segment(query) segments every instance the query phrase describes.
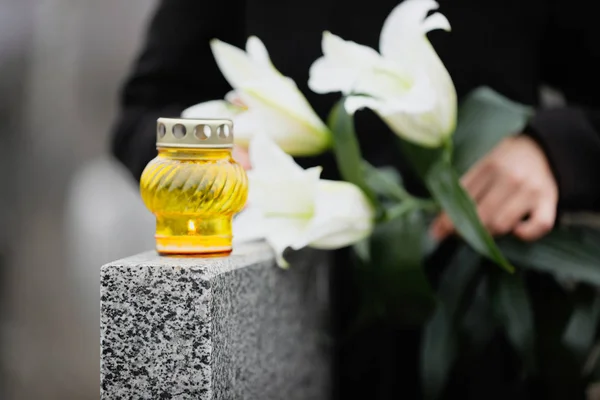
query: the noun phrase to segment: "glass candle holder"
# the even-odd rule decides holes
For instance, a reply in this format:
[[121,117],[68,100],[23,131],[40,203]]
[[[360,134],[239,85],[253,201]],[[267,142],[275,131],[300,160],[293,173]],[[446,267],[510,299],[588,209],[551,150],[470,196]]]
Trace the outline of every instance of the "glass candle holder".
[[158,155],[146,167],[141,176],[140,185],[141,196],[146,206],[156,217],[156,248],[160,254],[174,254],[208,256],[229,254],[232,249],[232,219],[234,214],[242,210],[247,200],[248,188],[247,176],[243,168],[232,159],[233,135],[233,123],[229,120],[159,118],[157,124],[157,142]]

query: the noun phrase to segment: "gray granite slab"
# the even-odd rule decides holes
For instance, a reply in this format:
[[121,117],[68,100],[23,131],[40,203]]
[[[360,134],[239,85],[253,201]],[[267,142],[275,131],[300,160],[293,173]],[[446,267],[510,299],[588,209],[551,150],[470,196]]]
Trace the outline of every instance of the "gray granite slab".
[[296,254],[291,268],[284,271],[275,265],[273,255],[264,242],[240,245],[230,257],[209,259],[160,257],[151,252],[111,263],[101,268],[101,399],[316,399],[329,399],[331,381],[328,330],[328,269],[326,253],[308,250]]

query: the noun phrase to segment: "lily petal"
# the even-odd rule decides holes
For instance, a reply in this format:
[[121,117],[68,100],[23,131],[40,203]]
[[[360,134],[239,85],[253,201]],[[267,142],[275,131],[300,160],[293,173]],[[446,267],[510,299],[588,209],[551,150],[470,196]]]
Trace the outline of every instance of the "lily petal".
[[[243,111],[230,116],[234,120],[236,144],[247,147],[251,138],[260,131],[272,137],[287,152],[295,156],[310,156],[319,154],[331,147],[331,132],[312,108],[292,79],[284,76],[275,68],[263,43],[259,38],[252,36],[247,41],[245,51],[216,39],[210,42],[211,49],[220,70],[234,90],[225,97]],[[223,110],[219,110],[219,114],[223,114]]]
[[272,63],[268,52],[264,44],[258,37],[254,36],[250,36],[247,41],[246,46],[246,51],[247,53],[253,61],[264,67],[270,68],[279,73],[275,68]]
[[266,235],[265,226],[266,228],[265,219],[262,212],[259,208],[249,205],[248,207],[234,217],[233,222],[233,239],[234,243],[242,243],[264,239]]
[[448,32],[451,31],[451,26],[446,16],[440,13],[435,13],[426,18],[422,26],[422,33],[424,34],[429,32],[433,30],[441,29]]
[[[252,140],[250,146],[250,157],[254,168],[248,174],[250,189],[249,201],[250,209],[237,217],[238,223],[234,225],[235,233],[243,238],[264,237],[276,253],[278,265],[287,266],[283,253],[287,247],[299,249],[308,245],[314,247],[326,249],[343,247],[365,238],[373,229],[374,209],[362,191],[354,185],[346,182],[320,180],[321,167],[303,170],[269,138],[265,135],[259,135]],[[252,229],[252,223],[259,232],[246,232]]]
[[[384,23],[380,38],[380,51],[385,58],[416,67],[429,78],[429,82],[435,93],[436,102],[434,115],[416,116],[420,121],[411,121],[402,123],[404,129],[422,125],[422,121],[435,121],[434,125],[429,127],[429,132],[434,128],[438,129],[439,143],[447,136],[454,132],[456,122],[457,104],[457,97],[453,82],[445,67],[425,35],[429,31],[435,29],[450,30],[450,25],[446,17],[437,12],[427,17],[428,12],[438,8],[438,3],[433,0],[406,0],[393,10]],[[393,119],[399,122],[400,115],[396,114]],[[413,140],[418,137],[413,134]],[[423,136],[429,135],[426,131]]]
[[253,165],[252,173],[256,175],[260,175],[268,179],[282,180],[287,179],[296,179],[303,176],[304,170],[296,163],[292,157],[284,152],[273,140],[264,134],[258,134],[251,140],[249,148],[249,156],[252,167]]
[[436,106],[436,91],[431,85],[429,77],[421,72],[417,73],[410,77],[410,83],[405,85],[399,76],[387,71],[375,69],[363,74],[361,80],[357,86],[357,92],[367,94],[372,97],[381,100],[385,107],[378,110],[385,114],[401,112],[412,113],[421,113],[430,111]]
[[388,114],[378,113],[380,116],[393,131],[405,139],[414,143],[427,147],[439,147],[443,142],[445,135],[441,134],[446,130],[441,125],[435,113],[425,113],[412,115],[404,113]]
[[[216,40],[211,41],[211,47],[220,70],[246,106],[255,112],[257,119],[261,120],[263,130],[266,123],[274,127],[267,133],[271,136],[275,134],[298,143],[297,148],[290,151],[293,155],[313,155],[324,151],[329,145],[329,133],[326,126],[317,115],[300,91],[293,80],[282,75],[274,68],[264,45],[257,37],[250,37],[247,42],[248,53],[226,43]],[[289,128],[293,128],[293,132],[289,132]]]
[[311,90],[317,93],[326,93],[340,91],[345,94],[352,92],[356,83],[362,72],[371,68],[381,62],[381,57],[376,51],[366,46],[361,45],[351,41],[347,41],[329,32],[324,32],[322,39],[322,48],[324,56],[315,61],[309,70],[310,76],[308,85]]
[[214,38],[210,44],[215,60],[221,72],[230,85],[235,89],[240,88],[244,83],[255,81],[259,81],[267,77],[269,73],[272,73],[271,69],[265,68],[264,65],[255,63],[243,50]]
[[341,91],[346,94],[355,93],[371,96],[375,100],[369,100],[363,97],[346,105],[348,109],[356,109],[364,107],[372,108],[383,114],[394,114],[399,112],[420,113],[431,111],[436,103],[436,91],[431,87],[429,79],[425,74],[405,69],[400,63],[384,59],[372,49],[340,38],[325,31],[322,44],[324,56],[316,61],[311,68],[309,86],[313,91],[324,92]]
[[386,115],[402,112],[413,114],[421,113],[432,111],[436,104],[436,97],[437,93],[430,83],[429,77],[422,73],[418,73],[412,77],[412,83],[408,88],[395,86],[395,77],[388,77],[385,72],[374,71],[364,74],[361,83],[357,86],[361,88],[358,92],[367,94],[371,99],[369,101],[367,96],[349,96],[347,100],[346,109],[348,110],[364,108],[370,108],[377,111],[382,114]]
[[294,160],[265,135],[258,135],[252,140],[249,150],[249,156],[253,169],[248,172],[249,185],[250,189],[249,198],[250,203],[260,208],[267,217],[288,216],[299,218],[310,218],[314,210],[314,199],[322,168],[317,167],[306,170],[302,169]]
[[389,102],[385,102],[366,96],[349,96],[345,103],[345,109],[350,115],[360,109],[368,108],[376,112],[396,134],[411,142],[427,147],[436,147],[442,144],[443,138],[440,134],[443,128],[439,124],[434,113],[430,112],[411,114],[407,111],[408,107],[403,109],[403,104],[399,103],[393,105]]
[[235,144],[244,148],[248,148],[251,140],[255,135],[256,132],[261,132],[262,125],[261,116],[253,110],[248,109],[232,117],[234,129],[234,142]]
[[[254,112],[233,104],[229,101],[218,100],[214,100],[192,106],[182,112],[182,118],[196,118],[200,119],[207,118],[232,119],[234,126],[234,136],[235,144],[247,148],[250,140],[256,132],[260,132],[262,126],[261,121],[261,116]],[[236,99],[237,94],[233,91],[228,93],[227,97],[231,99]]]
[[276,260],[279,266],[286,269],[289,265],[283,256],[283,252],[295,242],[303,233],[309,223],[307,219],[289,218],[282,217],[280,218],[267,218],[265,224],[265,230],[268,232],[266,238],[268,243],[274,251],[276,256]]
[[366,108],[370,109],[377,112],[382,112],[386,110],[386,106],[385,102],[375,98],[367,96],[350,96],[345,100],[344,107],[347,113],[352,115],[357,111]]
[[249,183],[250,189],[249,200],[252,204],[260,208],[266,217],[272,217],[285,216],[304,219],[311,218],[314,212],[315,204],[315,198],[321,172],[321,167],[316,167],[303,171],[302,175],[294,178],[290,177],[285,178],[277,177],[272,174],[266,176],[253,170],[248,172]]
[[[401,61],[406,58],[412,56],[411,51],[415,40],[423,38],[425,33],[432,29],[443,28],[450,27],[446,18],[445,25],[441,19],[446,17],[433,16],[426,18],[429,12],[438,8],[439,4],[433,0],[405,0],[394,8],[384,23],[380,36],[380,52],[384,58]],[[430,22],[425,22],[427,18]]]
[[241,112],[244,110],[239,107],[235,106],[226,101],[220,100],[212,100],[189,107],[182,112],[182,118],[197,118],[201,119],[203,118],[232,119]]
[[260,115],[261,125],[261,131],[274,139],[287,153],[297,156],[307,156],[321,153],[331,145],[331,135],[328,129],[312,108],[293,81],[283,76],[279,79],[273,79],[254,84],[249,84],[242,88],[243,92],[242,99],[248,108]]
[[297,239],[291,247],[295,249],[299,249],[308,245],[315,248],[326,249],[334,249],[344,247],[362,240],[372,232],[374,220],[374,209],[362,191],[356,186],[347,182],[320,180],[315,201],[315,213],[302,236]]

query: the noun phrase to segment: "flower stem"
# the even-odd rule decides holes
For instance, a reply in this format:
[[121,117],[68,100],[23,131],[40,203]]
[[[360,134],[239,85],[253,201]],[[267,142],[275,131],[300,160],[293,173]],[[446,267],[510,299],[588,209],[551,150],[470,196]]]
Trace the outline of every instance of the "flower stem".
[[438,212],[440,209],[439,205],[434,200],[428,199],[421,199],[410,195],[405,200],[389,209],[385,216],[385,220],[389,221],[399,217],[412,210],[419,209],[425,211],[434,212]]
[[435,212],[439,212],[441,208],[440,207],[439,205],[435,200],[431,199],[419,199],[415,198],[418,203],[420,208],[425,211]]
[[452,138],[451,136],[447,136],[444,141],[443,146],[444,148],[444,152],[443,156],[445,160],[448,164],[451,164],[452,162],[454,147],[453,143]]

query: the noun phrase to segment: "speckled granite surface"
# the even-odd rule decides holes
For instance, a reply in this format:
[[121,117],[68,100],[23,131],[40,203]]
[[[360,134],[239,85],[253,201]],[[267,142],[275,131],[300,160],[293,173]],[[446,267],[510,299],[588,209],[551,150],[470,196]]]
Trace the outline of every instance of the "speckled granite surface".
[[275,266],[271,252],[262,242],[240,246],[229,258],[202,259],[188,258],[162,258],[152,252],[111,263],[101,269],[101,399],[291,399],[329,399],[330,377],[330,362],[327,332],[328,295],[327,290],[327,259],[324,253],[307,250],[297,254],[291,270],[281,270]]

